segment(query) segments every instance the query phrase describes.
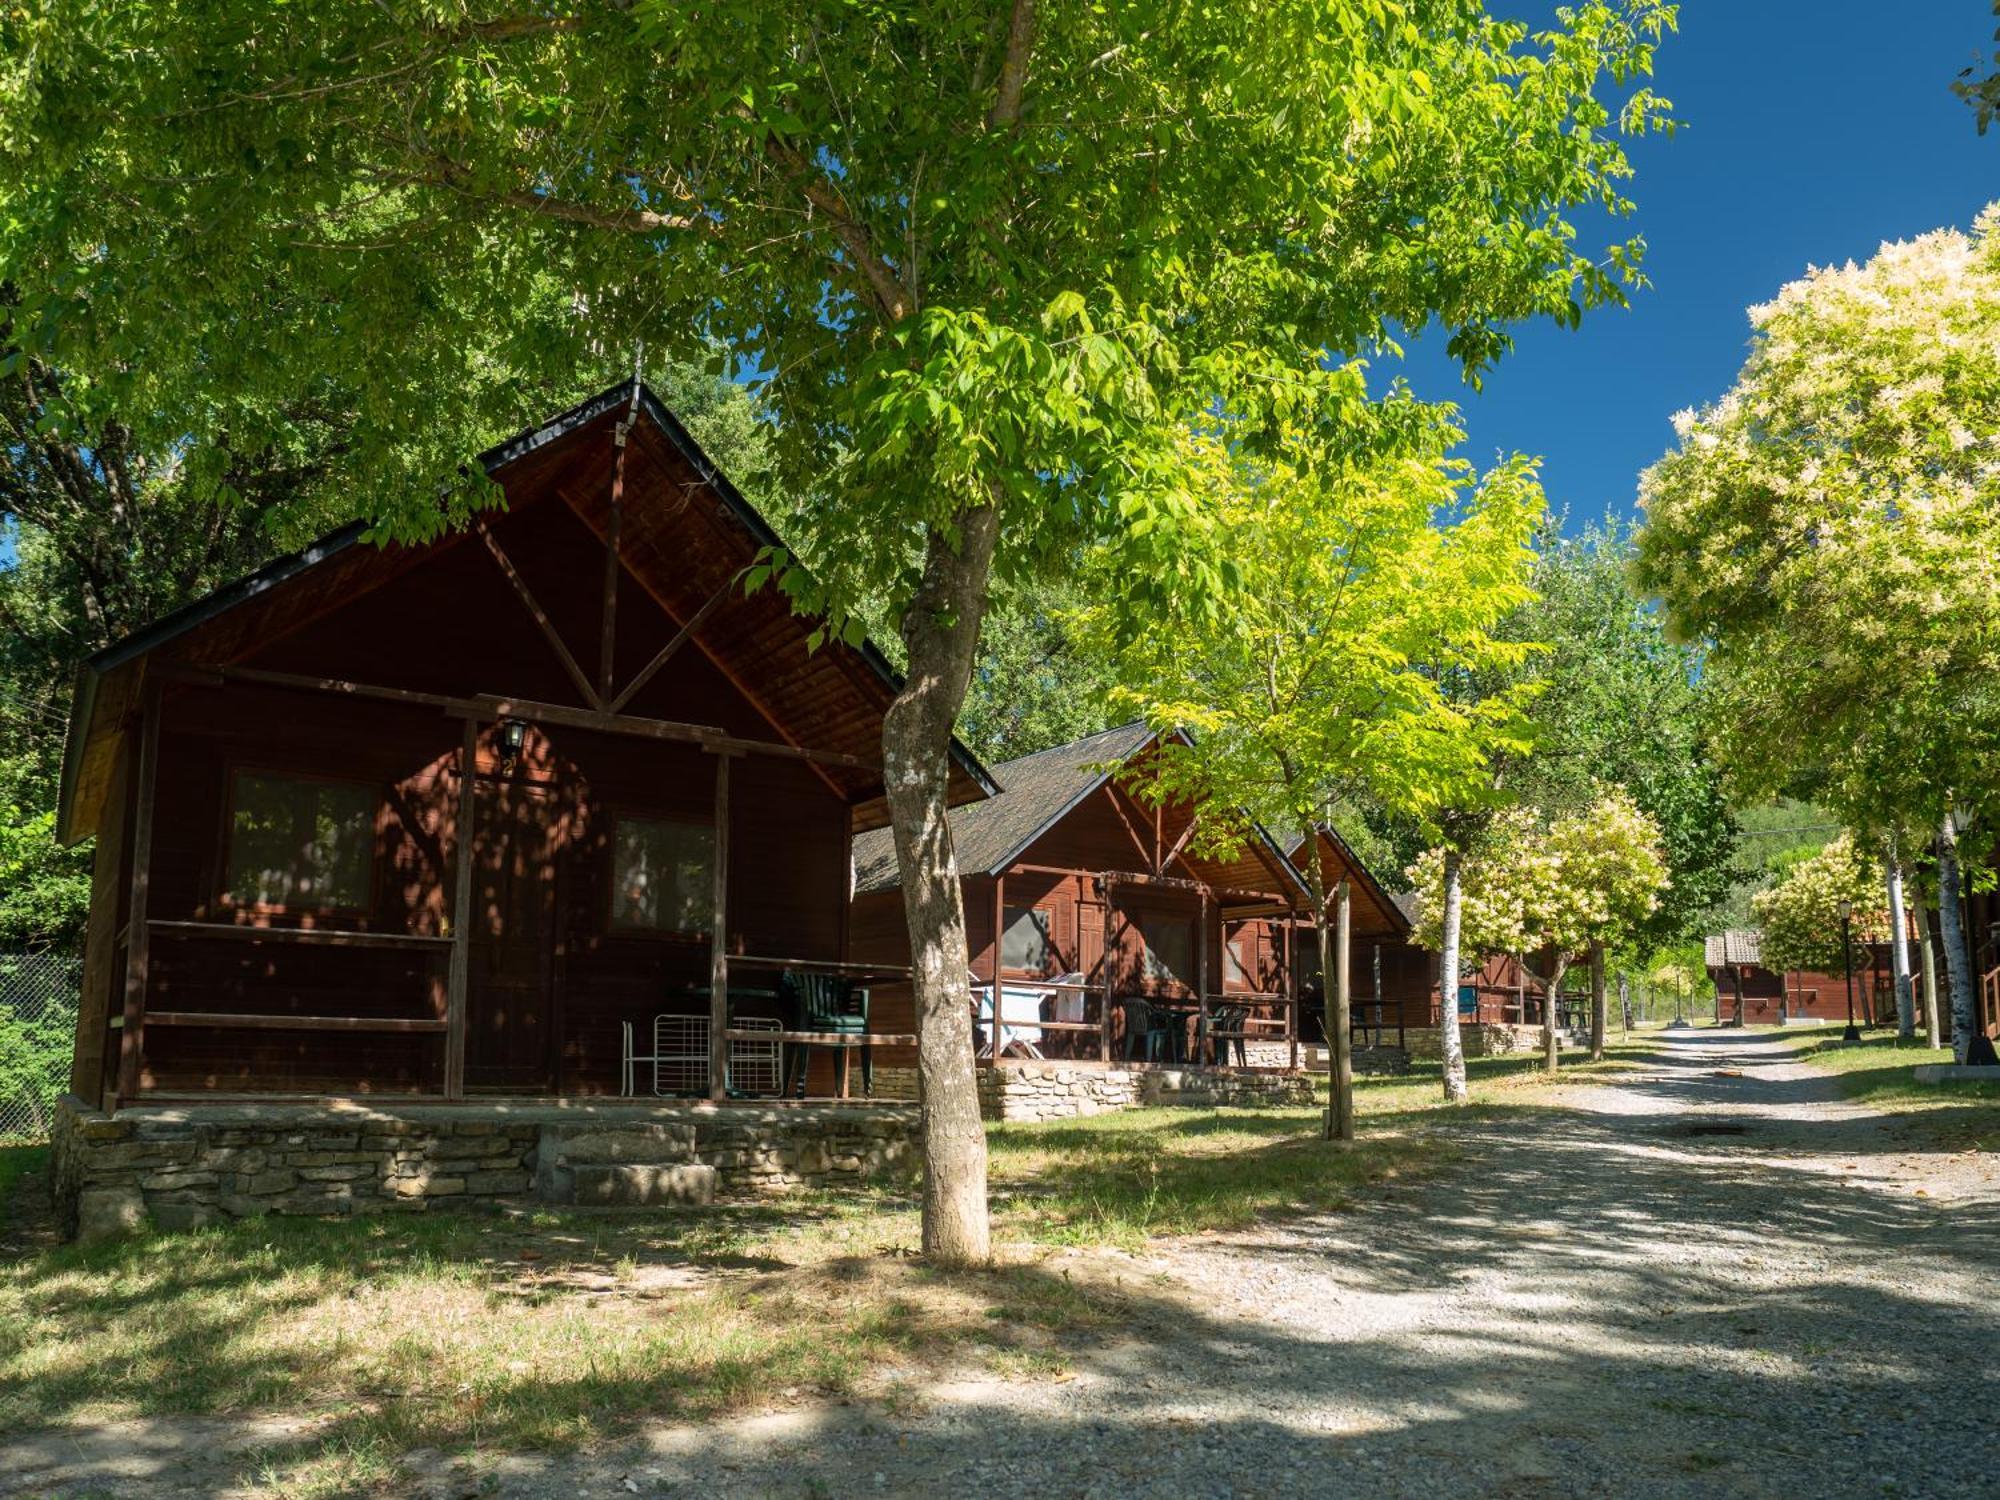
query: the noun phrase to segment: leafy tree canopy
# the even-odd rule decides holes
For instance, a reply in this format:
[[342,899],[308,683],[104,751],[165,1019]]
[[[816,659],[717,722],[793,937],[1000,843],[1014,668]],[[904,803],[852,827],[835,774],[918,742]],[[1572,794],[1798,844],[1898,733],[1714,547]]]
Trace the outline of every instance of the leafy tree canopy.
[[1857,963],[1866,964],[1865,944],[1886,939],[1891,931],[1882,870],[1877,862],[1858,849],[1849,835],[1843,834],[1794,866],[1782,880],[1752,898],[1752,908],[1762,929],[1761,952],[1765,967],[1780,971],[1805,970],[1840,974],[1845,964],[1841,902],[1849,903],[1849,926]]
[[1195,803],[1210,841],[1233,844],[1254,822],[1295,831],[1319,824],[1335,799],[1361,794],[1425,825],[1483,795],[1495,754],[1524,746],[1524,688],[1468,702],[1449,688],[1453,680],[1519,664],[1528,648],[1496,637],[1494,628],[1528,597],[1529,539],[1543,512],[1532,466],[1516,459],[1479,478],[1444,452],[1460,435],[1440,422],[1420,447],[1396,460],[1308,472],[1243,462],[1217,439],[1192,439],[1215,501],[1216,535],[1235,552],[1243,585],[1208,619],[1196,613],[1111,649],[1121,681],[1114,695],[1162,730],[1188,730],[1191,742],[1167,744],[1149,771],[1152,794]]
[[1737,827],[1709,749],[1699,650],[1669,639],[1661,613],[1631,588],[1635,551],[1630,529],[1611,518],[1567,536],[1551,527],[1539,540],[1533,579],[1535,597],[1508,627],[1513,635],[1541,646],[1528,665],[1546,684],[1535,705],[1534,753],[1510,772],[1514,794],[1548,813],[1590,805],[1605,782],[1622,786],[1658,828],[1672,881],[1635,940],[1647,945],[1695,936],[1736,875]]
[[153,448],[181,442],[191,471],[219,483],[239,455],[282,440],[290,406],[338,371],[355,382],[338,467],[392,532],[424,536],[449,521],[436,496],[479,442],[543,409],[538,391],[467,374],[624,367],[635,344],[698,355],[719,347],[762,375],[782,470],[844,516],[832,578],[908,597],[929,525],[952,529],[967,506],[1004,505],[1002,573],[1023,575],[1081,534],[1115,533],[1130,544],[1140,591],[1193,505],[1174,424],[1223,400],[1245,441],[1301,429],[1359,444],[1373,427],[1352,356],[1401,327],[1441,320],[1470,371],[1507,348],[1506,323],[1618,299],[1636,278],[1637,241],[1586,250],[1563,215],[1574,204],[1626,209],[1618,134],[1665,118],[1643,86],[1607,106],[1596,90],[1641,79],[1674,9],[1660,0],[1589,1],[1537,36],[1470,1],[1328,0],[1221,7],[875,8],[824,0],[709,11],[651,0],[513,8],[487,3],[100,5],[54,0],[4,21],[10,69],[0,87],[0,273],[18,289],[21,334],[32,354],[79,374],[67,397],[77,421],[116,412]]
[[1867,264],[1815,270],[1751,313],[1756,342],[1735,387],[1715,406],[1677,417],[1680,444],[1643,477],[1639,580],[1662,598],[1681,637],[1708,641],[1716,753],[1740,794],[1752,797],[1782,793],[1810,774],[1820,799],[1850,825],[1877,833],[1936,829],[1948,799],[1975,811],[2000,782],[2000,597],[1991,566],[2000,546],[2000,322],[2000,209],[1987,209],[1971,234],[1945,230],[1886,246]]
[[[1668,885],[1668,867],[1658,826],[1622,788],[1602,789],[1590,805],[1545,820],[1530,806],[1504,809],[1464,861],[1461,921],[1464,945],[1477,952],[1528,955],[1549,949],[1561,965],[1598,942],[1613,947],[1631,942],[1657,907]],[[1443,881],[1443,851],[1435,848],[1422,855],[1406,873],[1420,900],[1414,939],[1428,947],[1439,947]]]

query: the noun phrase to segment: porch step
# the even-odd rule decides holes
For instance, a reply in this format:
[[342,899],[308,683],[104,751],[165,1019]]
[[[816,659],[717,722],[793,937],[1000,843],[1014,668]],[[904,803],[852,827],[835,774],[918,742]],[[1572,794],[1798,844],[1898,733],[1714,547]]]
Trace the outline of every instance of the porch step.
[[676,1164],[580,1164],[573,1167],[574,1202],[579,1205],[606,1206],[649,1206],[675,1204],[707,1205],[715,1201],[718,1176],[715,1166],[680,1162]]

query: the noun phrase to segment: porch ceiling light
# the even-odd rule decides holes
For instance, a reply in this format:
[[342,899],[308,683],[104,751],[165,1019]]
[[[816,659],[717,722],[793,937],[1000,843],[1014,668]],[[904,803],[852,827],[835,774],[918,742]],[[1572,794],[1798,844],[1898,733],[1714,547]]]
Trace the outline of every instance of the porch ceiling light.
[[516,718],[510,718],[500,721],[500,745],[504,759],[515,760],[520,756],[525,746],[528,727],[526,721]]

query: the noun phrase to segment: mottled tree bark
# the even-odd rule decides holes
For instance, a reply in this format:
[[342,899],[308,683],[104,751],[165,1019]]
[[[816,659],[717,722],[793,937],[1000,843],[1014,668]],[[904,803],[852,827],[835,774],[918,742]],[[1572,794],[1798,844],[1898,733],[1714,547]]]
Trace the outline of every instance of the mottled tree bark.
[[1440,1047],[1444,1095],[1448,1102],[1465,1102],[1469,1096],[1458,1012],[1458,974],[1460,958],[1462,854],[1449,845],[1444,849],[1439,992]]
[[1918,907],[1920,934],[1919,942],[1923,990],[1925,1039],[1927,1048],[1935,1051],[1940,1045],[1940,1027],[1938,981],[1932,937],[1933,917],[1921,902]]
[[1544,1013],[1542,1023],[1542,1034],[1545,1069],[1550,1074],[1557,1073],[1559,1065],[1559,1039],[1557,1028],[1558,1001],[1570,962],[1566,954],[1558,952],[1555,956],[1551,975],[1544,984]]
[[1351,999],[1349,970],[1351,955],[1351,893],[1349,881],[1342,879],[1337,888],[1337,913],[1331,957],[1332,968],[1323,967],[1328,961],[1326,924],[1321,922],[1322,973],[1333,977],[1333,985],[1327,992],[1327,1011],[1329,1023],[1329,1060],[1331,1079],[1327,1138],[1344,1142],[1355,1140],[1351,1046]]
[[1593,1062],[1604,1060],[1608,1019],[1607,991],[1604,944],[1600,941],[1592,943],[1589,955],[1591,1002],[1590,1057]]
[[935,529],[928,538],[923,576],[900,629],[909,657],[908,679],[884,718],[883,735],[885,779],[909,931],[919,1050],[919,1096],[923,1125],[922,1246],[927,1259],[940,1266],[981,1265],[990,1259],[985,1136],[977,1096],[962,893],[947,815],[950,737],[968,685],[984,609],[986,582],[998,531],[998,507],[990,504],[962,515],[957,539]]
[[1892,964],[1897,1008],[1899,1041],[1911,1041],[1915,1034],[1915,1011],[1908,941],[1903,870],[1893,851],[1887,866],[1887,881],[1892,933]]
[[1964,1063],[1976,1025],[1975,991],[1969,955],[1966,948],[1961,899],[1962,880],[1954,815],[1948,810],[1941,821],[1937,844],[1940,921],[1945,970],[1950,983],[1954,1057]]

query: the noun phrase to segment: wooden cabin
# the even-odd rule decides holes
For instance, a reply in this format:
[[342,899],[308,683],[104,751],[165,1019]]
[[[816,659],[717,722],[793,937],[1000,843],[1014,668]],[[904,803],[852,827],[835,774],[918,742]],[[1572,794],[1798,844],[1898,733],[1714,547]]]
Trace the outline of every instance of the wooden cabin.
[[[1436,957],[1411,939],[1414,898],[1387,891],[1334,828],[1322,826],[1308,839],[1297,835],[1286,842],[1288,858],[1302,871],[1316,852],[1325,889],[1332,891],[1343,878],[1350,882],[1350,1015],[1356,1041],[1400,1045],[1406,1028],[1435,1024]],[[1300,947],[1303,1036],[1316,1043],[1325,1039],[1325,1005],[1316,938],[1308,911],[1301,916]]]
[[[1848,1014],[1849,991],[1847,974],[1794,970],[1781,972],[1766,968],[1762,961],[1761,934],[1757,929],[1731,929],[1704,938],[1704,964],[1714,989],[1714,1017],[1717,1024],[1771,1025],[1788,1023],[1845,1021]],[[1858,1025],[1893,1024],[1896,1014],[1892,958],[1888,942],[1857,946],[1868,954],[1865,962],[1857,960],[1852,981],[1853,1018]]]
[[[781,1060],[809,1059],[808,1093],[839,1092],[848,1048],[913,1037],[801,1034],[784,976],[816,972],[854,988],[896,974],[853,962],[848,895],[851,839],[884,823],[879,732],[898,680],[872,647],[807,649],[811,628],[776,590],[745,591],[745,570],[778,538],[645,386],[630,381],[481,456],[506,505],[424,545],[377,547],[354,524],[96,655],[81,670],[62,786],[61,837],[97,839],[72,1092],[94,1107],[233,1094],[436,1099],[616,1095],[635,1084],[624,1060],[673,1030],[681,1076],[702,1097],[777,1093]],[[974,758],[954,749],[953,797],[976,800],[992,787]]]
[[[1280,845],[1260,830],[1226,859],[1198,852],[1193,811],[1173,802],[1157,807],[1133,793],[1158,739],[1144,724],[1130,724],[992,767],[997,794],[952,812],[953,839],[962,878],[980,1057],[988,1065],[1033,1059],[1113,1063],[1217,1064],[1253,1070],[1296,1068],[1300,1038],[1302,949],[1313,944],[1305,882]],[[885,830],[856,837],[852,944],[856,959],[893,965],[908,963],[909,945],[894,849]],[[1368,933],[1409,930],[1406,921],[1342,845],[1334,861],[1356,880],[1356,995],[1367,993]]]

